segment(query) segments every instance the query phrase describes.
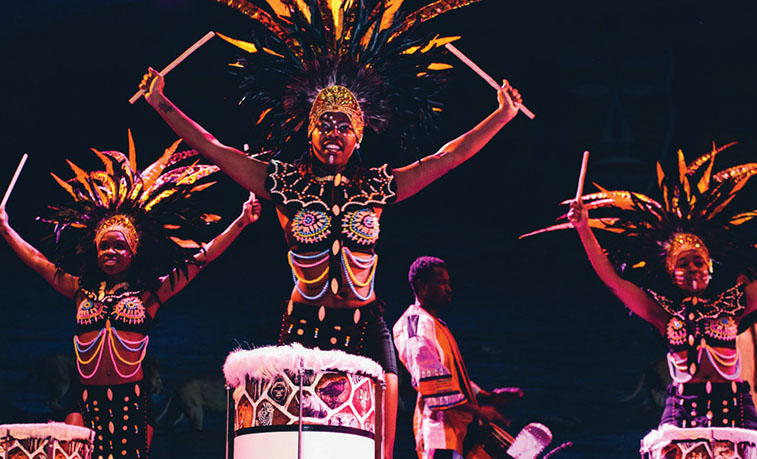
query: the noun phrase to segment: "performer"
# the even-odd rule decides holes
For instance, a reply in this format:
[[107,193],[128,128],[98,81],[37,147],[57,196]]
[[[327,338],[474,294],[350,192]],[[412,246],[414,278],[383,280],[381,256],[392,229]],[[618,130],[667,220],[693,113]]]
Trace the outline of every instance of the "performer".
[[[569,203],[568,222],[536,232],[575,227],[590,261],[598,276],[631,311],[654,326],[667,341],[669,349],[667,358],[672,382],[668,387],[666,401],[660,424],[673,424],[679,427],[738,427],[757,428],[757,416],[747,383],[740,377],[740,355],[736,345],[737,327],[744,317],[757,309],[757,282],[738,282],[723,290],[713,285],[714,265],[719,262],[721,271],[732,270],[733,277],[721,281],[735,282],[737,273],[755,263],[755,211],[735,214],[729,205],[737,193],[757,171],[757,164],[744,164],[713,174],[714,157],[724,148],[717,148],[687,165],[682,152],[678,156],[678,172],[666,175],[658,164],[658,180],[663,198],[663,205],[641,193],[602,190]],[[592,231],[592,227],[624,236],[622,244],[606,253]],[[589,218],[589,209],[613,211],[612,217]]]
[[233,66],[240,69],[244,94],[241,104],[254,113],[257,127],[269,131],[257,143],[279,151],[297,144],[307,126],[308,149],[294,164],[275,159],[268,162],[249,157],[222,143],[182,112],[164,95],[164,78],[151,68],[140,85],[147,101],[176,133],[245,188],[274,202],[290,250],[288,256],[295,284],[285,309],[279,343],[299,342],[324,349],[340,349],[370,357],[383,365],[387,380],[384,430],[385,458],[392,458],[397,395],[396,359],[388,330],[382,316],[383,303],[373,291],[377,258],[374,250],[379,234],[379,220],[385,205],[406,199],[478,152],[517,112],[515,104],[521,102],[520,94],[505,82],[497,94],[498,108],[471,130],[443,146],[437,153],[395,170],[386,165],[376,168],[365,168],[358,153],[365,130],[388,130],[407,147],[427,132],[429,123],[435,120],[441,105],[436,100],[446,76],[440,47],[454,37],[418,38],[407,32],[424,21],[474,0],[438,1],[408,16],[397,9],[402,2],[387,7],[386,2],[353,2],[336,7],[330,2],[318,2],[321,11],[312,11],[302,3],[289,2],[274,15],[248,1],[238,8],[264,26],[271,34],[252,43],[226,39],[250,53]]
[[[66,182],[53,176],[74,199],[43,219],[55,225],[57,259],[54,264],[10,227],[5,209],[0,207],[0,232],[22,261],[39,274],[58,291],[76,302],[76,331],[74,347],[83,388],[78,401],[78,412],[67,417],[67,422],[91,427],[95,432],[93,458],[147,458],[152,434],[150,406],[152,401],[143,381],[142,362],[146,354],[150,328],[161,305],[187,285],[205,265],[223,253],[246,225],[259,219],[260,206],[253,194],[244,205],[242,214],[216,238],[202,246],[195,241],[198,229],[220,217],[200,212],[194,195],[209,186],[208,177],[218,169],[214,166],[183,163],[196,160],[196,152],[175,152],[178,142],[142,173],[137,173],[133,151],[129,158],[117,151],[96,152],[104,163],[105,171],[86,172],[69,162],[77,177]],[[81,266],[79,274],[66,273],[61,266]]]
[[477,418],[486,423],[510,424],[495,407],[524,395],[520,388],[500,388],[490,392],[483,390],[470,380],[457,344],[448,326],[439,317],[439,312],[450,303],[452,291],[446,262],[438,258],[425,256],[415,260],[410,267],[408,278],[415,296],[415,301],[402,315],[393,327],[394,342],[399,352],[400,359],[410,373],[412,385],[418,393],[414,419],[414,431],[419,459],[462,458],[464,438],[472,421]]

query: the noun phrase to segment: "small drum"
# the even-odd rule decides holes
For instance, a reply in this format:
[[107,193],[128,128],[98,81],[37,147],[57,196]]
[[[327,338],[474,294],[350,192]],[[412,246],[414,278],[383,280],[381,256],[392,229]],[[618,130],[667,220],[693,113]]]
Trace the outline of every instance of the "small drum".
[[337,351],[306,349],[296,343],[290,346],[268,347],[233,352],[227,358],[224,368],[227,383],[233,389],[234,421],[234,459],[266,458],[296,459],[301,449],[302,459],[350,459],[373,458],[375,453],[376,383],[383,383],[383,373],[381,367],[370,359]]
[[656,430],[654,430],[642,439],[640,452],[643,459],[717,459],[721,458],[736,459],[757,459],[757,431],[743,428],[681,428],[670,425],[665,425]]
[[0,425],[0,458],[5,459],[90,459],[93,449],[94,431],[88,428],[59,423],[49,423],[45,424],[12,424]]
[[467,459],[495,459],[516,458],[523,459],[536,458],[552,440],[552,432],[545,426],[538,423],[530,423],[521,430],[515,438],[501,428],[494,424],[479,427],[475,434],[475,443],[465,457]]

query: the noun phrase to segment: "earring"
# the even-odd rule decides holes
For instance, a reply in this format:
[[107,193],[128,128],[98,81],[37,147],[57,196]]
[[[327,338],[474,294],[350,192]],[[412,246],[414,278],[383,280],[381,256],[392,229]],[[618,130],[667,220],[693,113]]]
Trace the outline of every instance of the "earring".
[[360,143],[356,143],[355,148],[358,149],[360,148]]

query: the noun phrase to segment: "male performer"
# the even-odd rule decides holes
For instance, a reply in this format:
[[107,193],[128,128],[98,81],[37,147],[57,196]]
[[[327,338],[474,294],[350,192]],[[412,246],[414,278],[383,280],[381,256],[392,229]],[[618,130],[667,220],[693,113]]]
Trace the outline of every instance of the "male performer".
[[410,268],[408,278],[415,295],[415,301],[403,314],[393,328],[394,341],[399,353],[400,359],[410,373],[412,385],[418,392],[414,421],[414,430],[418,455],[422,459],[463,459],[463,443],[469,424],[477,418],[486,423],[493,422],[505,425],[509,423],[495,407],[513,399],[522,397],[523,393],[520,388],[501,388],[490,392],[482,390],[470,380],[455,339],[446,324],[438,318],[439,311],[451,301],[450,279],[444,260],[426,256],[415,259]]

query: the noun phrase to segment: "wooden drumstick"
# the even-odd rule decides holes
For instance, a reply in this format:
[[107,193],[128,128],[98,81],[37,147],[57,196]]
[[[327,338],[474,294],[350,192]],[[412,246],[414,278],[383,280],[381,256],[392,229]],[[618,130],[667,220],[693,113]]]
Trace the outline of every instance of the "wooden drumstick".
[[10,183],[8,189],[7,189],[2,201],[0,204],[0,208],[4,208],[6,205],[11,193],[22,170],[28,158],[28,154],[24,153],[18,165]]
[[[173,61],[160,72],[158,73],[162,76],[164,76],[178,65],[185,59],[215,36],[215,31],[210,31]],[[129,99],[129,103],[133,104],[144,94],[145,90],[141,89]]]
[[580,173],[578,183],[576,194],[575,201],[579,201],[583,193],[583,190],[588,161],[589,155],[589,150],[584,151],[582,161]]
[[[501,88],[500,86],[495,80],[476,64],[453,45],[447,42],[444,46],[470,68],[480,76],[498,92]],[[532,120],[536,115],[532,112],[521,103],[515,103],[516,107]]]

